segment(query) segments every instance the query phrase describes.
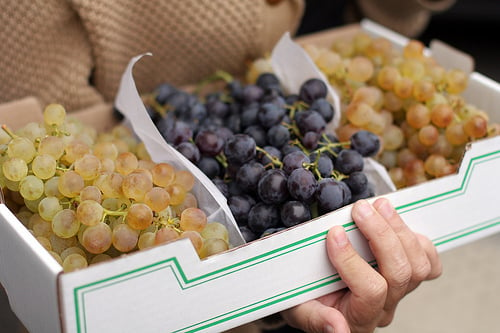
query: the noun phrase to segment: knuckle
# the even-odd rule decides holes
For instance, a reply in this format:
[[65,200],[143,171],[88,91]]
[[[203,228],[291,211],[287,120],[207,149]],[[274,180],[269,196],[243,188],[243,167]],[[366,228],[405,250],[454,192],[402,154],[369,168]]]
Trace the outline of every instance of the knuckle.
[[400,290],[401,289],[406,289],[408,285],[412,279],[412,273],[413,273],[412,269],[410,265],[402,264],[400,264],[398,270],[397,268],[396,273],[389,277],[388,278],[390,287],[396,289]]
[[381,278],[374,279],[370,285],[369,283],[367,288],[366,295],[367,299],[374,303],[379,303],[381,299],[385,299],[387,295],[389,286],[388,287],[388,283],[384,278],[380,277]]
[[428,279],[432,272],[431,263],[427,260],[426,260],[415,267],[414,266],[413,273],[413,280],[420,281],[422,281]]

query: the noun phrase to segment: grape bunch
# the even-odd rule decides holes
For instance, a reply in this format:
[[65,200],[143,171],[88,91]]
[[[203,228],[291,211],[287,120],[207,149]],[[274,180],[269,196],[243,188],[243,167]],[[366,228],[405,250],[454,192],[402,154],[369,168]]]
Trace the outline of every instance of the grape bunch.
[[0,131],[0,186],[5,194],[7,205],[43,246],[62,266],[65,272],[71,271],[136,250],[141,250],[182,238],[189,238],[201,258],[229,249],[228,231],[224,225],[215,221],[208,222],[206,213],[198,206],[197,199],[191,191],[196,179],[189,171],[178,169],[168,163],[154,163],[150,158],[143,143],[137,141],[128,128],[119,124],[108,133],[97,133],[94,129],[74,120],[67,118],[65,109],[60,104],[50,104],[43,110],[44,123],[31,122],[15,132],[4,125]]
[[[340,140],[346,140],[354,133],[361,130],[369,130],[380,137],[382,146],[381,152],[375,158],[386,167],[393,181],[398,188],[414,185],[431,179],[454,173],[459,165],[467,143],[482,138],[498,135],[500,131],[500,124],[490,122],[487,113],[469,103],[460,95],[467,87],[468,77],[463,71],[455,69],[446,69],[437,63],[432,57],[425,54],[423,44],[416,40],[411,40],[400,50],[394,47],[390,41],[382,37],[377,38],[371,37],[362,31],[351,37],[334,41],[329,49],[309,44],[303,47],[318,67],[328,78],[329,82],[339,92],[342,102],[342,121],[336,132]],[[248,72],[248,79],[253,83],[261,72],[268,71],[269,65],[267,60],[262,58],[255,61]]]
[[336,111],[327,100],[327,88],[325,83],[318,79],[310,79],[303,83],[298,94],[285,94],[278,79],[273,73],[261,73],[254,84],[243,84],[226,73],[220,73],[214,77],[223,80],[222,87],[204,94],[186,92],[166,83],[159,85],[155,91],[144,98],[150,116],[165,140],[173,146],[207,175],[223,193],[245,239],[249,241],[306,221],[349,204],[361,198],[373,196],[373,189],[363,171],[365,157],[376,155],[380,148],[379,137],[368,131],[360,131],[341,143],[327,128]]

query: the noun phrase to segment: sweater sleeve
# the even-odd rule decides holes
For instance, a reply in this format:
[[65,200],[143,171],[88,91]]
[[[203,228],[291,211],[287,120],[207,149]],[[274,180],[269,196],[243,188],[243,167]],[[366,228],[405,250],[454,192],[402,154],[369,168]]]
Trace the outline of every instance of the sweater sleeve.
[[356,0],[359,11],[362,16],[368,18],[408,37],[417,37],[426,28],[433,13],[444,11],[452,7],[457,0],[410,0],[406,1],[394,0]]

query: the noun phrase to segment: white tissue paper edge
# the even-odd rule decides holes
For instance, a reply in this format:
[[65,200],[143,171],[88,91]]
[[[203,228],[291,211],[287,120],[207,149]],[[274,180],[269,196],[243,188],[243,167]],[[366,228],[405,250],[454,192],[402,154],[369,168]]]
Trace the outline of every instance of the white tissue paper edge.
[[[321,79],[326,85],[328,89],[327,99],[333,106],[335,111],[330,128],[336,129],[340,123],[341,106],[339,96],[335,90],[329,83],[326,77],[318,68],[303,48],[292,40],[289,33],[285,33],[278,42],[272,51],[270,60],[273,71],[280,81],[283,87],[287,93],[298,93],[302,83],[311,78]],[[376,195],[381,195],[397,190],[389,175],[386,168],[372,158],[365,158],[364,170],[371,184]]]
[[245,243],[234,218],[227,204],[227,200],[212,181],[199,169],[180,153],[166,142],[157,129],[147,112],[144,104],[137,90],[132,73],[133,66],[145,55],[152,55],[148,53],[132,58],[123,74],[117,96],[115,100],[115,106],[126,118],[126,120],[140,140],[144,143],[147,150],[153,161],[157,163],[162,162],[166,162],[171,164],[178,169],[186,169],[193,173],[196,179],[196,182],[192,191],[198,201],[198,205],[207,213],[209,221],[217,221],[224,224],[227,228],[229,233],[229,241],[231,246],[237,246]]

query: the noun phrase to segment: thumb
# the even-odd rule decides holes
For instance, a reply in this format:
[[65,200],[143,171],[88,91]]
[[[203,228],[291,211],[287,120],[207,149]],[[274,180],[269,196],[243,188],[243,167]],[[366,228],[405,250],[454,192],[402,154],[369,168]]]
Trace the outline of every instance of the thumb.
[[334,308],[327,306],[316,300],[309,301],[282,312],[283,317],[289,325],[309,333],[350,333],[350,328],[345,318],[341,312]]

